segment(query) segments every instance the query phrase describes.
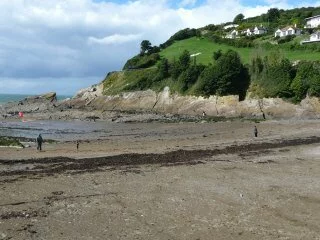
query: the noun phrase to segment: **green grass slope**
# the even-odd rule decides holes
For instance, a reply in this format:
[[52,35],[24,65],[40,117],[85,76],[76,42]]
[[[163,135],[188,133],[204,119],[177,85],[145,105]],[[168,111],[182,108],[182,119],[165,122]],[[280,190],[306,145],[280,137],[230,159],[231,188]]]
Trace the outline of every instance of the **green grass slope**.
[[[173,44],[160,52],[160,56],[167,58],[169,61],[178,60],[179,57],[184,50],[188,50],[191,54],[202,53],[196,57],[197,63],[201,63],[206,65],[212,61],[213,52],[214,52],[220,49],[224,52],[229,49],[234,50],[238,52],[241,58],[244,63],[249,63],[252,56],[256,55],[257,52],[267,55],[270,50],[257,48],[238,48],[222,44],[218,44],[208,40],[210,39],[193,37],[185,40],[178,41]],[[299,60],[306,60],[313,61],[320,60],[320,54],[317,52],[297,50],[282,50],[280,44],[278,48],[282,56],[292,61]]]
[[119,72],[115,72],[111,73],[107,76],[103,82],[103,94],[108,95],[114,95],[118,94],[122,92],[125,92],[144,89],[146,83],[151,84],[153,84],[151,80],[155,74],[156,70],[156,68],[148,68],[146,69],[126,70]]

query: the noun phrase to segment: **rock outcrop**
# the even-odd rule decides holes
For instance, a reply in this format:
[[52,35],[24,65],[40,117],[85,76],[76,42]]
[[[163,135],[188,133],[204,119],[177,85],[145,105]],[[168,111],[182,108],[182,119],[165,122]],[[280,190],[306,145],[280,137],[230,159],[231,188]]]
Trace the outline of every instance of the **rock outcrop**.
[[320,118],[320,102],[318,98],[312,98],[308,97],[299,104],[296,105],[278,98],[268,99],[259,99],[249,98],[240,102],[238,96],[211,96],[208,98],[192,96],[183,96],[176,94],[172,94],[167,86],[162,92],[158,93],[151,90],[131,92],[126,92],[112,96],[104,96],[102,83],[79,91],[74,98],[61,101],[56,101],[56,93],[50,93],[24,99],[16,103],[10,103],[3,105],[0,109],[2,118],[8,116],[19,117],[17,113],[21,111],[25,113],[36,115],[37,119],[87,119],[91,120],[102,119],[113,119],[119,111],[169,114],[173,114],[196,116],[201,116],[205,113],[207,116],[228,117],[260,118],[275,119],[295,118],[312,119]]
[[103,96],[102,94],[90,100],[90,105],[93,109],[97,109],[105,111],[111,110],[128,111],[134,110],[137,111],[153,111],[163,113],[193,115],[202,115],[204,111],[209,116],[241,117],[254,118],[261,118],[265,117],[272,118],[320,118],[320,103],[318,98],[310,98],[308,97],[299,104],[296,105],[278,98],[266,99],[258,99],[250,98],[240,102],[238,96],[226,96],[222,97],[216,96],[212,96],[208,98],[192,96],[183,96],[175,94],[170,94],[169,88],[165,88],[162,92],[157,93],[151,90],[124,93],[113,96]]

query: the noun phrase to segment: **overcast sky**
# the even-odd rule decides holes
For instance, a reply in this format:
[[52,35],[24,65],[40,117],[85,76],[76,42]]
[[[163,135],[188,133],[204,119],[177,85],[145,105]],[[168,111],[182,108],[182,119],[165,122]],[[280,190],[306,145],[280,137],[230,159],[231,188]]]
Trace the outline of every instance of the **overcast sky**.
[[223,22],[232,21],[237,14],[242,13],[247,17],[257,16],[273,7],[284,9],[290,9],[295,7],[320,6],[320,0],[204,0],[143,0],[137,1],[114,0],[0,0],[0,93],[14,93],[39,94],[51,91],[56,91],[58,95],[73,95],[80,89],[101,81],[109,71],[121,70],[126,60],[139,52],[140,42],[145,39],[150,40],[153,46],[164,42],[173,34],[179,30],[187,27],[196,28],[211,24],[218,24]]

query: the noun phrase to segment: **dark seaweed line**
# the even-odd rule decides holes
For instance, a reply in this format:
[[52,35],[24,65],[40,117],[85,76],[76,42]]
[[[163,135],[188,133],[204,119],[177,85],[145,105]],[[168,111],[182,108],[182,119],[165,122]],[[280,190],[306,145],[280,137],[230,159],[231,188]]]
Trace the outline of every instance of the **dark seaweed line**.
[[312,137],[300,139],[301,138],[279,141],[271,143],[256,143],[228,146],[222,149],[206,150],[179,150],[161,154],[125,154],[95,158],[76,159],[64,157],[47,158],[26,160],[10,161],[5,160],[0,162],[0,164],[13,165],[18,164],[41,164],[31,169],[0,172],[0,176],[33,175],[37,175],[41,174],[50,175],[68,172],[76,174],[80,173],[102,171],[106,167],[112,167],[108,170],[114,170],[123,166],[132,166],[158,164],[162,166],[189,165],[204,163],[197,160],[223,154],[234,154],[245,153],[269,149],[318,143],[320,142],[320,137]]
[[[318,143],[320,143],[320,137],[313,136],[306,138],[300,138],[270,142],[251,143],[240,145],[234,145],[228,146],[222,149],[204,150],[185,150],[181,149],[176,151],[169,152],[161,154],[140,154],[136,153],[130,154],[123,154],[111,156],[92,158],[77,159],[65,157],[54,157],[38,158],[19,160],[0,160],[0,164],[6,165],[27,164],[37,164],[70,163],[81,164],[90,162],[97,164],[105,162],[110,162],[110,166],[121,165],[141,165],[141,164],[169,162],[170,164],[170,159],[178,159],[185,158],[186,160],[195,159],[198,157],[206,157],[223,154],[233,154],[245,152],[256,151],[278,148],[288,147]],[[139,158],[139,162],[135,160]],[[172,160],[173,163],[177,161]]]

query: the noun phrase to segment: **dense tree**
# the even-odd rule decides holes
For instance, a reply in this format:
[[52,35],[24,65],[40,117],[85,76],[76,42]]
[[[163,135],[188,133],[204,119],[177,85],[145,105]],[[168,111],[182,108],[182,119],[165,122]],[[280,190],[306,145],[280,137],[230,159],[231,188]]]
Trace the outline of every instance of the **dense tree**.
[[140,45],[140,54],[142,54],[142,55],[149,51],[151,48],[151,42],[148,40],[143,40]]
[[137,55],[127,61],[123,68],[124,69],[134,69],[145,68],[150,67],[156,64],[156,62],[160,59],[160,55],[157,53],[152,53],[154,54]]
[[180,75],[178,80],[181,87],[181,91],[184,92],[185,92],[193,86],[198,79],[199,75],[200,75],[204,68],[204,66],[202,65],[191,65],[184,71]]
[[205,67],[205,68],[202,72],[199,79],[195,85],[195,89],[194,90],[195,94],[200,95],[206,96],[207,97],[211,95],[215,95],[218,88],[217,84],[218,82],[218,78],[219,76],[218,71],[215,65],[209,65]]
[[200,33],[197,29],[191,28],[193,29],[187,28],[179,31],[169,38],[170,39],[165,42],[166,43],[160,44],[160,48],[164,49],[171,45],[176,41],[190,38],[195,36],[199,36],[200,34]]
[[237,15],[236,16],[233,21],[233,23],[240,23],[244,20],[245,16],[241,13]]
[[182,65],[178,64],[180,63],[174,60],[172,64],[170,64],[169,69],[169,73],[174,80],[178,79],[178,78],[182,71],[181,66]]
[[307,93],[311,96],[315,96],[319,97],[320,95],[320,81],[319,77],[320,73],[320,63],[318,62],[302,62],[298,64],[297,69],[297,73],[294,79],[291,84],[291,89],[293,92],[295,96],[295,100],[299,101],[306,97]]
[[179,57],[179,63],[182,70],[183,71],[187,69],[190,65],[191,59],[190,60],[190,55],[189,51],[186,50],[185,49]]
[[275,8],[270,8],[267,13],[267,18],[269,22],[276,22],[280,17],[280,13],[279,9]]
[[213,58],[214,60],[218,60],[222,55],[222,50],[220,49],[216,51],[213,53]]
[[288,59],[282,57],[280,53],[273,52],[267,56],[262,60],[259,56],[252,60],[252,64],[250,68],[254,89],[250,89],[256,91],[255,94],[261,97],[282,97],[287,98],[292,97],[292,91],[290,88],[291,83],[294,78],[296,73],[294,68],[291,63]]
[[167,78],[169,75],[169,64],[167,59],[165,58],[163,58],[158,65],[158,78],[162,80],[163,79]]
[[300,101],[305,97],[310,86],[310,75],[313,75],[313,64],[309,62],[301,62],[303,63],[299,63],[297,71],[297,73],[291,84],[290,88],[294,95],[294,99],[297,101]]
[[241,100],[244,99],[245,95],[250,83],[250,78],[247,70],[242,63],[240,57],[237,52],[232,50],[228,50],[227,52],[220,57],[217,61],[217,69],[219,73],[218,84],[217,82],[218,87],[217,91],[218,95],[238,94]]
[[222,54],[213,65],[210,65],[205,68],[201,74],[199,79],[194,88],[194,92],[199,95],[207,96],[216,94],[222,96],[232,94],[239,95],[240,100],[244,100],[250,81],[250,77],[248,71],[242,63],[238,53],[232,50],[228,50],[227,52]]

